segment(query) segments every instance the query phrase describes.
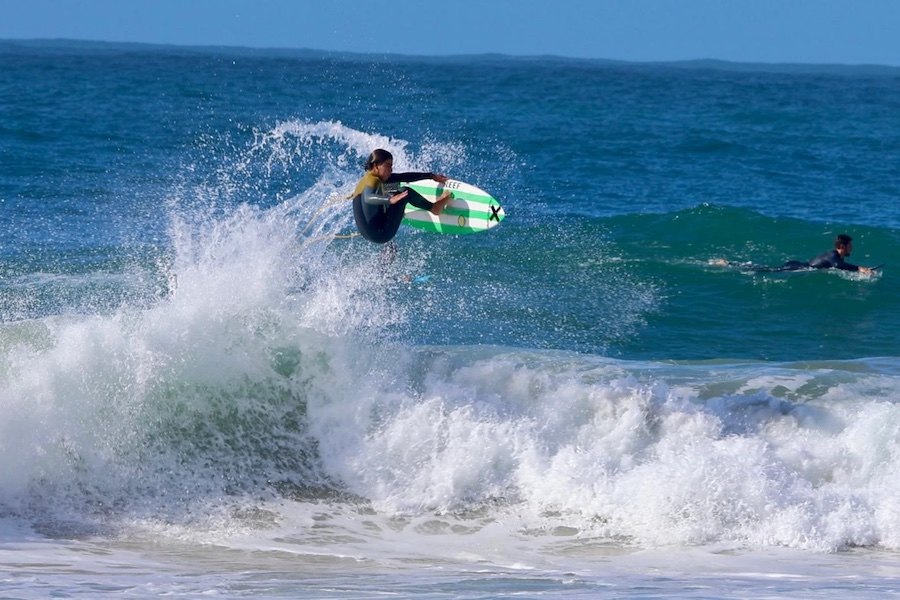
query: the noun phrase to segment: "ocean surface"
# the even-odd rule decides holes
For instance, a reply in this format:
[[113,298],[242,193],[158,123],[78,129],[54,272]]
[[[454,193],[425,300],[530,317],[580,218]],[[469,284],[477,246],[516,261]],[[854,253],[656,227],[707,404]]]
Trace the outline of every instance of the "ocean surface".
[[[635,64],[553,58],[369,56],[251,49],[0,41],[0,596],[6,598],[186,597],[263,598],[863,598],[900,595],[900,68],[714,64]],[[379,146],[394,153],[396,170],[435,171],[482,187],[502,201],[507,217],[498,227],[475,236],[447,236],[401,229],[395,259],[356,236],[348,194],[362,174],[364,157]],[[775,265],[825,252],[839,232],[854,236],[852,263],[883,266],[873,277],[838,271],[754,273],[742,264]]]

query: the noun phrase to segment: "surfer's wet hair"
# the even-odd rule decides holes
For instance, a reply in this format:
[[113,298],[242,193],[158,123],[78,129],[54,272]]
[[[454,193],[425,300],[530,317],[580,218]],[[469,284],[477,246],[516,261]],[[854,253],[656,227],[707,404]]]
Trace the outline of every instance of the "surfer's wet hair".
[[376,166],[389,160],[393,160],[393,156],[389,151],[382,149],[376,149],[370,154],[365,163],[365,170],[368,171]]
[[846,234],[839,234],[836,238],[834,243],[835,249],[837,249],[842,247],[846,247],[850,245],[852,241],[852,237]]

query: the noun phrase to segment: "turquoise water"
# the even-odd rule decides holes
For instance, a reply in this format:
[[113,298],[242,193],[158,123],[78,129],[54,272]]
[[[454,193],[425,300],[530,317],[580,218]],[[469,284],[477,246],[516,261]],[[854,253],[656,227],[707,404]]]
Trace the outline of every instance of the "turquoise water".
[[[99,589],[140,594],[350,597],[379,592],[411,596],[736,597],[760,593],[789,597],[811,589],[835,596],[892,592],[900,537],[895,460],[900,453],[898,233],[900,226],[900,69],[693,64],[651,65],[553,59],[384,57],[265,51],[0,41],[0,445],[8,461],[0,470],[0,511],[5,594],[90,596]],[[398,259],[387,265],[377,247],[355,237],[347,195],[361,174],[363,158],[377,146],[394,152],[396,170],[432,170],[478,185],[502,201],[508,218],[489,233],[456,237],[401,230]],[[714,258],[773,265],[822,253],[842,231],[855,236],[853,263],[886,266],[873,278],[839,272],[757,273],[710,264]],[[81,588],[75,566],[84,564],[94,587]]]

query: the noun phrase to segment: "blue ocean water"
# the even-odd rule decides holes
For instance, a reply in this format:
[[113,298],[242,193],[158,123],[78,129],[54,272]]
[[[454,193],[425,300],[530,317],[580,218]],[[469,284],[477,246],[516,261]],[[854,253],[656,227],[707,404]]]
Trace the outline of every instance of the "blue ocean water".
[[[898,594],[900,538],[899,278],[900,69],[722,64],[634,64],[549,58],[369,56],[245,49],[6,41],[0,43],[0,442],[0,593],[16,597],[129,595],[299,597],[730,597],[865,596]],[[502,201],[508,217],[499,227],[477,236],[440,236],[404,228],[394,262],[353,233],[349,194],[370,151],[381,146],[395,154],[395,169],[438,171],[485,188]],[[874,277],[842,272],[752,273],[740,263],[772,264],[822,253],[844,231],[855,237],[853,263],[884,266]]]

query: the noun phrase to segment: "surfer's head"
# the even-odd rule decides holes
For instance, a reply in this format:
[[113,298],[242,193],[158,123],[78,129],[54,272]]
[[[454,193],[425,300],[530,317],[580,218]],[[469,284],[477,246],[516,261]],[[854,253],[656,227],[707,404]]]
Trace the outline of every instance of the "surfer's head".
[[852,251],[852,237],[846,234],[839,234],[836,238],[834,244],[835,249],[844,257],[850,256]]
[[375,174],[381,180],[387,182],[392,173],[393,159],[391,153],[383,149],[375,149],[366,161],[366,170]]
[[376,149],[370,154],[365,163],[365,170],[370,171],[377,166],[388,161],[393,161],[393,156],[389,151],[382,149]]

